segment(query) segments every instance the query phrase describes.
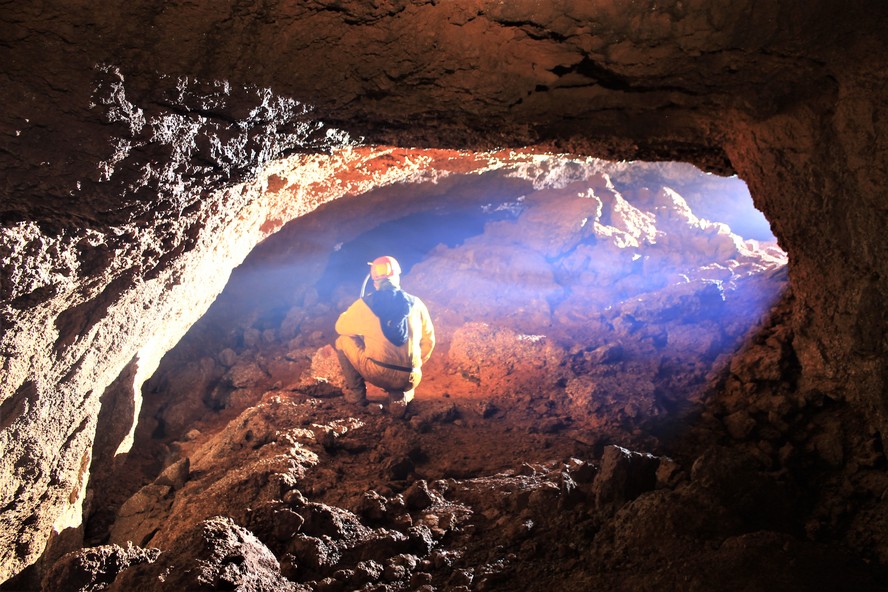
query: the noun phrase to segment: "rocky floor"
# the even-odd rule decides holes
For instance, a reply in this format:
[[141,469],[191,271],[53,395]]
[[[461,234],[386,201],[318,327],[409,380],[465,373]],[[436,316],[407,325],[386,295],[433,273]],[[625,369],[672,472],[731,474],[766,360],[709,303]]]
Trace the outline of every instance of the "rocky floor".
[[404,419],[392,419],[378,402],[382,392],[369,392],[373,403],[364,409],[351,406],[325,383],[311,393],[271,388],[238,414],[211,418],[183,441],[168,441],[167,468],[120,506],[106,544],[66,556],[45,578],[45,589],[62,590],[664,590],[878,590],[880,572],[842,545],[818,542],[804,532],[807,500],[797,489],[804,481],[777,467],[755,450],[719,442],[718,434],[688,422],[696,442],[710,440],[698,457],[666,456],[661,445],[652,452],[600,441],[543,397],[487,397],[469,381],[431,377]]

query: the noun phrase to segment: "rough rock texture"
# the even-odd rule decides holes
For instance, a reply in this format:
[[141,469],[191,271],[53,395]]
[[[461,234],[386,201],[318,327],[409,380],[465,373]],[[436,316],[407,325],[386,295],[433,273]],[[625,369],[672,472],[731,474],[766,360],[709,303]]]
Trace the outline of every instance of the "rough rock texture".
[[[162,209],[155,211],[156,225],[138,219],[99,231],[76,224],[52,228],[40,221],[14,222],[2,230],[3,334],[4,354],[0,443],[3,447],[2,518],[4,565],[19,565],[20,557],[31,561],[42,553],[49,534],[79,528],[96,433],[101,434],[100,447],[94,451],[102,466],[130,449],[141,404],[141,384],[152,375],[163,355],[205,311],[224,286],[230,272],[262,238],[280,228],[284,222],[334,198],[362,193],[373,187],[425,176],[424,169],[440,157],[440,169],[471,170],[491,166],[492,156],[470,157],[452,165],[453,152],[428,153],[419,159],[405,151],[386,149],[359,149],[332,156],[304,156],[270,165],[259,179],[199,197],[190,211],[176,209],[167,221]],[[234,370],[234,382],[245,387],[250,379]]]
[[231,590],[242,592],[294,592],[300,589],[280,575],[280,565],[269,549],[251,533],[226,518],[214,517],[200,523],[174,547],[160,556],[157,562],[126,571],[106,589],[112,591],[142,590],[153,591],[190,590],[198,591]]
[[106,545],[98,547],[72,552],[64,556],[44,577],[43,588],[57,590],[61,592],[81,592],[105,590],[125,568],[142,563],[153,563],[160,554],[160,549],[143,549],[129,545],[125,548],[115,545]]
[[[709,3],[702,0],[627,3],[450,1],[178,3],[132,2],[113,7],[58,1],[6,5],[0,20],[3,110],[0,114],[2,361],[0,380],[0,580],[10,577],[40,556],[51,533],[78,527],[102,405],[134,412],[115,427],[125,451],[140,403],[138,393],[160,358],[201,314],[250,247],[287,220],[330,198],[366,189],[400,167],[379,160],[364,180],[339,183],[334,172],[383,154],[368,149],[323,159],[305,155],[297,186],[332,183],[303,192],[300,200],[259,198],[295,183],[271,172],[254,182],[249,173],[280,156],[336,149],[363,136],[370,143],[474,148],[532,144],[619,158],[682,159],[744,178],[790,257],[793,308],[786,347],[800,408],[836,405],[875,449],[888,428],[886,401],[886,286],[883,189],[888,177],[885,41],[888,7],[876,0],[853,3],[819,1]],[[844,447],[823,437],[808,443],[832,464],[844,462]],[[133,386],[100,403],[104,391],[129,366]],[[757,436],[744,416],[730,412],[731,437]],[[769,411],[764,401],[750,415]],[[838,421],[825,412],[822,424]]]
[[[443,338],[405,421],[384,414],[375,391],[367,408],[350,407],[339,394],[328,341],[338,309],[317,294],[328,289],[344,305],[354,298],[355,278],[337,277],[345,285],[324,288],[321,273],[298,275],[301,283],[313,276],[318,283],[266,298],[259,279],[274,271],[282,252],[300,269],[332,266],[336,259],[317,242],[342,240],[344,232],[325,232],[327,218],[351,225],[335,207],[294,223],[253,252],[214,306],[165,359],[146,394],[135,448],[112,482],[98,484],[89,536],[93,541],[132,542],[177,552],[175,566],[163,561],[125,571],[112,585],[122,589],[160,574],[179,583],[197,563],[208,581],[233,568],[219,553],[207,558],[189,542],[203,521],[221,513],[257,538],[279,563],[243,568],[313,590],[435,588],[493,590],[527,589],[614,590],[660,586],[679,588],[687,580],[704,589],[722,581],[727,588],[803,589],[815,580],[836,591],[851,581],[862,590],[877,589],[879,571],[852,557],[864,530],[822,523],[820,536],[805,533],[825,512],[863,497],[859,489],[813,501],[796,494],[820,469],[789,472],[793,459],[811,461],[813,455],[760,448],[757,433],[776,423],[807,423],[788,402],[792,395],[764,382],[770,377],[791,376],[793,367],[778,370],[786,338],[784,317],[758,328],[744,358],[727,368],[720,352],[737,348],[736,336],[762,316],[742,286],[755,285],[767,311],[785,283],[779,253],[698,220],[681,197],[665,190],[650,191],[669,200],[620,203],[619,217],[586,192],[590,180],[619,197],[621,183],[607,184],[594,172],[579,198],[575,178],[557,190],[522,185],[525,206],[478,227],[478,234],[417,263],[404,276],[405,285],[428,298]],[[434,291],[455,261],[473,261],[462,269],[508,285],[521,266],[503,268],[495,258],[468,256],[508,242],[516,261],[539,267],[533,249],[557,243],[543,265],[558,268],[562,248],[572,253],[581,244],[593,260],[615,250],[617,224],[643,220],[652,240],[629,245],[648,257],[667,242],[673,267],[656,258],[648,272],[613,273],[608,284],[588,266],[571,267],[581,275],[547,273],[556,289],[586,294],[584,303],[612,320],[624,317],[626,305],[643,323],[630,332],[561,322],[544,300],[531,315],[492,315],[484,322],[465,322],[478,298],[470,289],[443,299]],[[478,211],[490,210],[488,189],[506,173],[494,172],[474,180]],[[708,289],[676,276],[675,268],[698,278],[714,273],[724,281],[715,303]],[[531,226],[548,220],[590,233],[575,242],[571,232],[533,234]],[[707,350],[650,336],[673,332],[684,326]],[[578,173],[576,161],[544,166],[551,183],[566,168]],[[404,208],[394,189],[382,192],[393,216]],[[670,416],[680,429],[650,431],[657,420]],[[744,565],[776,555],[781,558],[750,574]],[[746,398],[735,392],[759,379],[761,390]],[[628,293],[590,290],[627,281]],[[356,243],[362,256],[365,232],[340,248],[344,254]],[[381,196],[368,196],[386,228]],[[114,508],[113,524],[102,523],[100,509]],[[774,408],[766,416],[753,411],[762,399]],[[838,437],[834,425],[818,430],[829,441]],[[638,444],[657,446],[657,455],[637,450]],[[200,368],[221,366],[214,380]],[[593,203],[593,215],[575,205]],[[696,413],[675,413],[681,403]],[[568,351],[561,341],[584,344]],[[137,460],[153,455],[155,466]]]

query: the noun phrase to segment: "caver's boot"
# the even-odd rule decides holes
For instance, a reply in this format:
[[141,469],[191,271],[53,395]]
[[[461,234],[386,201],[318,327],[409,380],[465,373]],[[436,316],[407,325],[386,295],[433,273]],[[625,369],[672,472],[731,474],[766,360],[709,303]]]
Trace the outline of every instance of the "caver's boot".
[[408,391],[386,391],[388,396],[387,409],[388,413],[394,418],[403,418],[406,414],[409,403],[414,399],[414,390]]

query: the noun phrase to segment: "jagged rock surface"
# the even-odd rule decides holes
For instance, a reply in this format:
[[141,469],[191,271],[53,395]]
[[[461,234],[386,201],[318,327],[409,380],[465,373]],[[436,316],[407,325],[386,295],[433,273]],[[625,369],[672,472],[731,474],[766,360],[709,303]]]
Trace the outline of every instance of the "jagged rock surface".
[[[835,483],[819,488],[821,499],[800,493],[830,470],[829,444],[845,439],[819,407],[798,405],[786,382],[798,373],[785,320],[791,302],[785,298],[755,330],[754,338],[728,366],[722,353],[739,346],[738,336],[763,315],[750,293],[768,303],[784,285],[781,253],[697,220],[677,193],[658,192],[670,207],[647,213],[623,202],[623,215],[650,223],[648,236],[672,242],[672,266],[655,261],[651,282],[629,282],[645,295],[646,308],[637,307],[637,291],[599,300],[587,293],[585,306],[623,318],[628,304],[645,328],[621,332],[592,325],[563,327],[547,303],[534,314],[464,322],[477,295],[466,292],[428,301],[440,307],[443,364],[431,367],[407,421],[391,419],[376,404],[357,410],[336,394],[338,381],[327,342],[337,310],[296,291],[292,308],[248,298],[261,268],[275,261],[271,254],[288,248],[287,233],[263,246],[233,280],[230,291],[171,355],[145,408],[141,451],[160,438],[165,469],[119,507],[110,540],[175,549],[208,519],[222,512],[251,532],[280,563],[270,571],[307,590],[397,589],[427,585],[458,590],[528,589],[613,590],[652,587],[799,589],[878,589],[882,575],[854,555],[875,559],[880,551],[859,546],[872,531],[822,520],[839,506],[856,505],[865,524],[880,503],[861,489]],[[527,227],[528,220],[556,220],[572,228],[587,213],[582,209],[557,217],[544,214],[593,197],[567,183],[562,193],[543,188],[520,213],[486,224],[479,235],[448,249],[443,261],[473,260],[471,269],[492,280],[514,270],[488,258],[467,255],[509,239],[517,258],[542,244]],[[189,384],[195,354],[217,359],[222,366],[256,378],[247,386],[225,374],[200,388],[206,393],[250,391],[254,400],[221,395],[200,412],[202,429],[185,434],[163,418],[177,416],[178,384]],[[595,206],[591,234],[573,244],[565,236],[544,263],[557,268],[562,250],[612,251],[615,229],[599,223],[614,217]],[[712,324],[725,334],[702,349],[649,338],[682,325],[706,336]],[[404,284],[433,293],[445,270],[431,257],[407,272]],[[681,278],[678,291],[660,276],[674,277],[677,269],[703,280],[711,273],[724,280],[715,303],[706,287]],[[113,586],[135,582],[172,567],[160,562],[126,571]],[[878,489],[878,471],[856,470],[846,478]],[[820,442],[827,456],[792,449],[799,439]],[[555,339],[569,328],[570,340],[590,344],[570,352]],[[884,463],[870,441],[870,455],[855,451],[855,462]],[[666,415],[681,429],[651,430]],[[224,560],[203,564],[208,574],[223,573]],[[571,276],[570,289],[586,294],[587,286]],[[728,320],[713,316],[713,307],[728,307]],[[692,410],[681,415],[666,407],[681,403]],[[719,255],[732,262],[729,267],[714,265]],[[613,274],[612,283],[623,283],[628,274]],[[654,241],[632,249],[658,249]],[[680,372],[661,369],[691,363]],[[177,557],[201,556],[188,549]],[[215,339],[221,327],[229,340]]]
[[[92,449],[100,407],[137,410],[139,385],[220,290],[229,271],[259,239],[288,219],[343,191],[315,192],[291,208],[255,212],[256,191],[211,191],[249,174],[259,163],[291,151],[327,150],[348,141],[333,128],[375,141],[406,145],[483,147],[532,144],[620,158],[679,158],[744,177],[791,259],[793,296],[788,351],[799,401],[834,401],[877,451],[886,428],[886,253],[882,196],[888,172],[884,2],[711,3],[697,0],[656,3],[518,3],[395,1],[211,4],[134,2],[115,8],[53,2],[9,4],[1,18],[4,110],[0,116],[3,323],[0,422],[3,451],[0,579],[9,578],[40,556],[51,531],[77,527],[91,460],[115,454]],[[102,392],[127,370],[135,386],[100,404]],[[732,436],[756,436],[745,416],[731,412]],[[836,463],[840,445],[820,437],[815,447]],[[251,236],[229,253],[214,237]],[[289,183],[271,175],[261,189],[276,191]],[[318,179],[308,173],[324,164],[309,160],[302,183]],[[118,421],[114,425],[126,441],[132,427]],[[215,260],[216,282],[200,266]]]

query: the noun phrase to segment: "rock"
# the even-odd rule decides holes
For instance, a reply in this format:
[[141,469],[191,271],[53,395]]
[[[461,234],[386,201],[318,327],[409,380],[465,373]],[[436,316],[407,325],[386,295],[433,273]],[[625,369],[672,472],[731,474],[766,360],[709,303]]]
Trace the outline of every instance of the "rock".
[[623,315],[630,315],[639,323],[646,324],[678,321],[685,324],[707,320],[711,317],[718,315],[725,302],[724,288],[720,282],[701,280],[702,281],[678,284],[634,298],[623,305],[620,309]]
[[268,378],[267,374],[254,362],[246,360],[239,360],[229,371],[226,376],[231,385],[237,388],[246,388],[255,387],[266,381]]
[[583,484],[588,483],[592,483],[598,471],[597,467],[592,463],[583,461],[575,458],[570,458],[566,464],[566,468],[571,478],[578,483]]
[[106,589],[121,572],[133,565],[155,562],[161,553],[160,549],[145,549],[128,545],[124,547],[116,545],[104,545],[99,547],[87,548],[66,554],[44,575],[42,589],[57,592],[92,592]]
[[237,388],[229,393],[224,407],[236,410],[244,410],[250,408],[259,402],[265,392],[268,392],[263,388]]
[[160,475],[155,480],[155,484],[169,486],[175,491],[181,489],[188,479],[190,468],[190,459],[186,457],[172,464],[162,471]]
[[251,327],[244,330],[243,335],[244,345],[249,349],[255,349],[259,345],[261,338],[261,331]]
[[680,465],[673,460],[667,457],[660,457],[660,461],[656,473],[657,488],[673,488],[682,480],[686,478],[685,472],[681,469]]
[[566,353],[544,336],[522,334],[511,329],[482,323],[467,323],[454,332],[447,360],[463,375],[478,380],[486,391],[494,394],[522,389],[522,385],[533,385],[528,388],[539,389],[541,375],[554,384],[562,375],[562,366]]
[[384,579],[388,582],[393,582],[403,580],[408,574],[408,570],[403,565],[399,565],[390,562],[386,564],[384,571]]
[[747,524],[751,528],[762,527],[766,524],[789,528],[799,510],[790,500],[786,486],[769,473],[765,460],[749,451],[720,447],[712,447],[695,460],[691,468],[691,485],[704,491],[706,495],[714,500]]
[[610,445],[605,448],[602,458],[600,470],[593,483],[592,492],[596,507],[601,508],[611,507],[615,508],[637,497],[643,492],[653,490],[656,485],[656,472],[658,468],[660,459],[650,454],[634,452],[618,446]]
[[387,518],[386,502],[385,498],[375,491],[366,491],[363,495],[356,510],[361,516],[370,521],[375,522],[381,522]]
[[412,510],[423,510],[440,501],[440,496],[429,490],[427,482],[422,479],[412,483],[404,493],[404,497],[408,507]]
[[290,340],[298,335],[300,325],[305,318],[306,314],[303,308],[301,306],[291,308],[284,319],[281,324],[280,331],[282,339]]
[[297,592],[297,586],[281,575],[279,563],[271,551],[250,532],[237,525],[230,518],[214,517],[203,522],[180,540],[155,563],[128,570],[109,587],[109,592],[129,592],[133,590],[141,590],[145,592],[158,592],[172,590],[237,590],[243,592]]
[[565,386],[565,393],[569,399],[572,417],[578,422],[591,429],[598,431],[623,432],[627,424],[644,425],[648,421],[660,416],[663,412],[656,395],[656,387],[654,383],[658,370],[656,366],[646,361],[632,363],[617,374],[610,372],[586,374],[570,379]]
[[355,568],[354,584],[361,585],[366,583],[379,581],[383,577],[384,566],[374,560],[360,561]]
[[151,483],[142,488],[125,502],[119,509],[109,537],[111,543],[123,545],[131,543],[141,546],[147,544],[164,523],[167,518],[173,502],[173,490],[172,486],[155,483]]
[[162,409],[161,416],[167,436],[177,436],[207,412],[207,393],[211,392],[222,377],[223,371],[211,357],[203,357],[198,363],[192,362],[176,366],[164,375],[162,391],[171,402]]
[[748,437],[756,427],[756,423],[745,410],[740,410],[724,418],[724,424],[729,434],[736,440],[742,440]]
[[264,503],[248,511],[245,524],[259,539],[273,551],[280,555],[285,547],[285,543],[289,542],[302,528],[305,521],[303,517],[285,504],[273,501]]
[[578,502],[582,500],[582,496],[579,493],[577,482],[572,479],[570,473],[566,471],[561,471],[558,476],[558,481],[560,492],[562,496],[562,500],[572,503]]
[[288,548],[291,554],[298,559],[300,565],[304,565],[313,570],[318,571],[325,570],[334,567],[342,557],[335,545],[330,544],[319,538],[300,534],[293,538],[289,543]]
[[621,361],[624,356],[624,350],[623,346],[617,343],[613,343],[600,346],[596,348],[584,356],[588,362],[594,365],[611,364]]
[[[440,423],[443,424],[452,423],[458,419],[461,414],[457,404],[450,402],[441,402],[443,403],[427,405],[423,407],[419,416],[419,420],[428,424]],[[416,415],[411,420],[416,419]]]
[[326,345],[315,351],[311,358],[311,366],[303,375],[298,383],[290,388],[315,397],[322,397],[341,396],[345,387],[345,383],[337,353],[331,345]]
[[[318,592],[341,592],[345,590],[345,580],[334,577],[328,577],[316,581],[315,586]],[[342,578],[346,578],[351,575],[352,571],[341,570],[337,572]]]
[[310,502],[296,510],[304,519],[302,530],[305,534],[316,537],[326,537],[338,541],[352,541],[360,537],[365,537],[369,535],[370,530],[360,522],[357,516],[347,510],[325,504]]
[[409,528],[408,534],[410,543],[410,549],[416,554],[422,556],[428,555],[435,546],[434,536],[429,528],[423,525],[417,525]]
[[225,367],[230,368],[236,363],[238,358],[237,353],[233,349],[229,348],[224,348],[218,355],[219,362]]
[[[453,311],[458,325],[467,321],[493,323],[504,316],[511,316],[513,323],[523,331],[531,327],[542,327],[546,325],[550,311],[549,298],[557,298],[563,290],[555,280],[552,266],[541,253],[528,249],[518,251],[509,244],[513,237],[497,236],[493,240],[485,239],[477,240],[469,239],[456,248],[447,248],[442,244],[411,270],[411,281],[425,287],[422,297],[431,310],[448,310],[453,293],[460,293],[467,286],[472,286],[473,298],[461,300],[458,310]],[[508,235],[516,234],[511,228],[506,228]]]

